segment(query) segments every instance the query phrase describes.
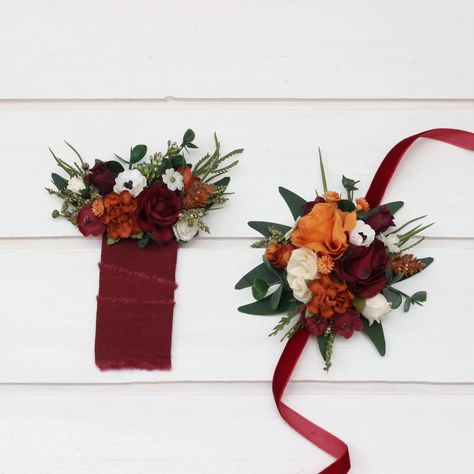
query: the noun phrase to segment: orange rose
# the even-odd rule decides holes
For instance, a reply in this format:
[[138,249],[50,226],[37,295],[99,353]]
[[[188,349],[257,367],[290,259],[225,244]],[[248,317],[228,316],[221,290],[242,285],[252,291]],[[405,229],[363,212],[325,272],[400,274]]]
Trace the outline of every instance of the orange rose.
[[336,203],[340,201],[341,199],[341,197],[339,193],[334,191],[326,191],[324,194],[324,198],[325,198],[327,202],[334,203]]
[[312,209],[310,213],[301,218],[291,235],[292,244],[298,247],[306,247],[325,255],[327,254],[337,256],[346,250],[348,246],[348,241],[347,232],[349,232],[355,227],[356,221],[356,212],[349,212],[341,211],[335,204],[329,203],[319,203]]
[[265,256],[270,263],[276,267],[281,268],[286,268],[292,252],[294,246],[283,243],[278,244],[274,243],[270,243],[267,248],[265,252]]
[[122,238],[128,238],[132,234],[142,232],[136,221],[134,215],[137,205],[135,200],[128,191],[123,191],[119,194],[115,193],[110,193],[103,198],[104,213],[101,219],[107,228],[107,233],[109,237],[113,239]]

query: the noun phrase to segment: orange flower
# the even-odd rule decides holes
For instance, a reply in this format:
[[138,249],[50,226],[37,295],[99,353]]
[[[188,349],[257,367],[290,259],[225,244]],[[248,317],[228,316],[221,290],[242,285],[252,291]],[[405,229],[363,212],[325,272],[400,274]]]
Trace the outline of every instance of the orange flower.
[[356,211],[350,212],[341,211],[335,204],[329,203],[319,203],[314,206],[310,213],[300,219],[297,226],[292,232],[291,239],[294,246],[299,247],[306,247],[311,249],[324,255],[328,255],[338,256],[348,248],[348,241],[347,232],[349,232],[355,227],[356,221]]
[[357,198],[356,201],[356,206],[357,210],[361,211],[366,212],[370,209],[369,204],[365,198]]
[[270,263],[276,267],[281,268],[286,268],[287,265],[294,247],[291,245],[283,243],[275,244],[277,243],[270,243],[267,248],[265,252],[265,256]]
[[185,195],[183,202],[183,207],[187,209],[205,207],[207,204],[211,195],[214,193],[214,184],[203,184],[198,181],[191,185],[189,191]]
[[340,194],[336,192],[332,191],[327,191],[324,193],[324,197],[328,203],[336,203],[340,201],[341,199]]
[[329,255],[324,255],[320,257],[319,257],[317,261],[317,267],[318,273],[324,274],[328,274],[332,272],[335,266],[333,258]]
[[94,200],[91,207],[93,215],[97,217],[101,217],[103,215],[104,211],[104,205],[102,200],[100,199],[96,200]]
[[134,215],[137,205],[135,200],[128,191],[124,191],[119,194],[115,193],[110,193],[103,198],[104,213],[102,219],[103,223],[107,226],[107,233],[109,237],[113,239],[122,238],[128,238],[131,234],[140,233],[141,230],[136,221]]
[[309,286],[312,296],[311,300],[306,304],[311,313],[327,318],[331,318],[335,314],[341,314],[345,312],[351,307],[354,296],[349,290],[345,283],[333,280],[329,275],[320,275],[320,278],[312,281]]

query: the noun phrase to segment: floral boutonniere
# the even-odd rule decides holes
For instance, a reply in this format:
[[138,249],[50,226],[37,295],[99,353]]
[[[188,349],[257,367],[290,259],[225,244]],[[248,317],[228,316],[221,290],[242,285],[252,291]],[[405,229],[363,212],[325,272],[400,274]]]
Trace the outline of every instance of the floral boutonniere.
[[66,176],[52,173],[52,179],[55,189],[46,188],[50,194],[58,196],[62,201],[61,209],[53,211],[52,216],[65,218],[75,225],[84,236],[99,236],[106,233],[109,246],[129,237],[137,240],[139,247],[146,247],[152,240],[162,245],[174,239],[182,242],[192,240],[200,231],[209,232],[205,219],[209,212],[227,201],[227,188],[231,177],[223,176],[239,162],[230,159],[244,150],[238,149],[222,155],[219,141],[215,135],[215,150],[201,158],[194,166],[187,161],[186,154],[189,150],[199,148],[194,144],[195,133],[189,128],[185,133],[180,145],[169,141],[165,152],[149,153],[146,145],[137,145],[131,148],[128,160],[115,154],[116,160],[96,160],[92,167],[84,160],[76,149],[66,142],[78,159],[71,165],[51,151],[56,162]]
[[236,289],[251,287],[255,302],[240,307],[239,311],[249,314],[264,315],[286,313],[270,335],[285,331],[283,338],[290,338],[303,327],[316,337],[325,363],[325,370],[329,370],[335,341],[338,336],[349,340],[355,332],[365,332],[381,355],[385,355],[385,342],[382,321],[393,310],[401,306],[406,313],[413,304],[421,305],[426,299],[426,292],[421,290],[409,296],[397,288],[396,284],[420,272],[433,262],[432,258],[417,258],[409,251],[424,239],[418,235],[432,224],[422,225],[419,221],[427,216],[418,217],[397,227],[394,215],[403,205],[402,201],[388,203],[371,209],[364,197],[354,198],[358,182],[343,176],[341,182],[346,196],[328,189],[322,160],[320,155],[323,193],[310,202],[283,187],[278,188],[295,220],[294,226],[289,226],[270,222],[252,221],[248,225],[264,236],[252,246],[265,249],[262,263],[245,275],[236,285]]

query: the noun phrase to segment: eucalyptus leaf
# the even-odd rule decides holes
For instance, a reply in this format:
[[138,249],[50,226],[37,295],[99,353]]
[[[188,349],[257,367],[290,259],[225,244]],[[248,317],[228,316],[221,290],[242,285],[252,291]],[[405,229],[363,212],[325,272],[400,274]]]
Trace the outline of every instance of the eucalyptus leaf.
[[270,228],[274,228],[278,230],[284,234],[290,230],[292,227],[276,223],[264,221],[249,221],[248,224],[249,226],[261,234],[265,237],[269,237],[271,235]]
[[146,155],[147,151],[147,146],[142,144],[140,144],[132,148],[130,155],[130,163],[134,163],[133,164],[137,163],[143,159]]
[[289,208],[292,215],[295,220],[302,215],[304,210],[304,205],[308,202],[302,198],[298,195],[291,191],[283,187],[279,187],[279,192],[285,201]]
[[65,191],[68,185],[68,180],[56,173],[52,173],[51,175],[52,181],[59,191]]
[[383,204],[366,212],[360,211],[358,213],[358,218],[363,220],[372,215],[378,212],[381,208],[386,207],[390,212],[393,216],[402,206],[403,208],[404,202],[402,201],[394,201],[396,202],[392,202],[384,204]]
[[106,168],[112,171],[117,174],[118,174],[124,171],[124,167],[117,161],[113,160],[112,160],[105,162],[105,164]]
[[403,308],[404,312],[408,312],[410,309],[410,305],[411,307],[412,302],[411,298],[406,298],[405,301],[404,306]]
[[113,245],[120,241],[120,238],[115,238],[115,239],[108,237],[107,240],[107,245]]
[[191,129],[187,129],[185,133],[184,134],[183,139],[182,141],[184,146],[188,146],[194,141],[195,137],[195,132]]
[[264,263],[263,263],[254,268],[241,278],[235,286],[235,289],[241,289],[251,287],[255,278],[264,280],[267,284],[271,285],[280,282],[280,277],[273,272],[270,271]]
[[258,300],[262,300],[267,294],[269,287],[268,282],[267,284],[264,280],[257,278],[255,278],[252,285],[252,293],[255,299]]
[[419,291],[415,293],[411,297],[413,301],[418,302],[425,302],[427,299],[427,292],[425,291]]
[[138,247],[140,248],[144,248],[148,245],[151,240],[151,238],[150,234],[146,233],[145,233],[143,237],[138,241]]
[[375,321],[370,327],[368,320],[363,317],[361,318],[363,325],[363,332],[367,335],[374,345],[381,356],[384,356],[386,352],[386,346],[382,324]]
[[272,309],[276,310],[278,307],[282,297],[283,291],[283,287],[281,284],[277,289],[271,296],[270,302]]
[[398,293],[394,291],[391,288],[387,287],[383,290],[383,294],[387,300],[391,305],[391,308],[394,309],[398,308],[401,305],[402,301],[402,296]]
[[245,305],[239,307],[238,310],[243,313],[247,314],[258,315],[275,315],[281,313],[287,312],[291,309],[298,307],[299,303],[294,300],[290,291],[283,290],[279,304],[275,310],[272,306],[272,295],[270,295],[261,300]]

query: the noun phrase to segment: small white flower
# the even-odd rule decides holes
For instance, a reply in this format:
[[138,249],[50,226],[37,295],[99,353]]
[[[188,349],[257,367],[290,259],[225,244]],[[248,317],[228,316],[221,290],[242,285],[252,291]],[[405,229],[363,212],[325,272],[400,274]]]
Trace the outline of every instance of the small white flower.
[[367,247],[371,245],[375,237],[375,231],[367,224],[361,220],[357,220],[354,229],[350,232],[349,239],[350,243],[356,246],[365,246]]
[[314,280],[317,276],[317,271],[316,267],[317,261],[317,254],[313,250],[304,247],[293,250],[287,266],[287,277],[288,283],[293,292],[294,297],[299,301],[306,303],[311,299],[311,292],[308,287],[307,280]]
[[115,193],[119,194],[124,191],[129,191],[133,197],[137,197],[143,190],[147,184],[146,178],[136,169],[126,170],[118,174],[115,180],[115,184],[113,189]]
[[178,190],[182,190],[184,185],[183,182],[183,175],[171,168],[166,170],[162,177],[163,181],[167,186],[169,190],[173,191]]
[[199,228],[197,224],[189,225],[188,219],[180,219],[173,227],[173,231],[177,239],[183,241],[188,241],[195,237],[198,232]]
[[87,188],[86,187],[83,181],[83,179],[76,176],[72,176],[68,182],[67,189],[68,190],[78,194],[83,190]]
[[396,253],[400,252],[399,241],[399,239],[396,234],[392,234],[388,235],[380,234],[377,238],[384,243],[385,247],[389,250],[390,253]]
[[365,305],[361,312],[364,317],[369,321],[369,325],[372,325],[374,321],[380,323],[386,314],[387,314],[391,311],[391,307],[389,303],[384,296],[384,295],[379,293],[373,297],[365,299]]

